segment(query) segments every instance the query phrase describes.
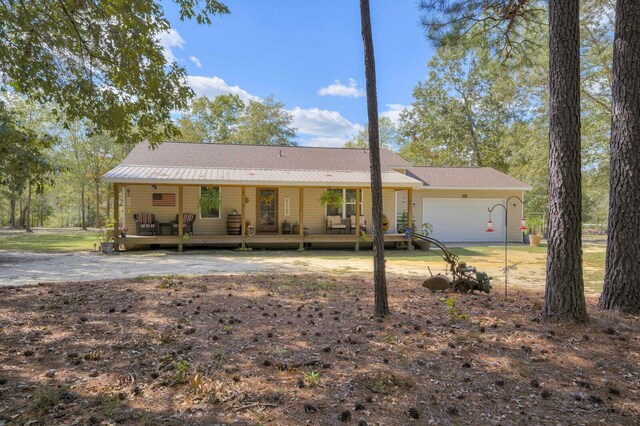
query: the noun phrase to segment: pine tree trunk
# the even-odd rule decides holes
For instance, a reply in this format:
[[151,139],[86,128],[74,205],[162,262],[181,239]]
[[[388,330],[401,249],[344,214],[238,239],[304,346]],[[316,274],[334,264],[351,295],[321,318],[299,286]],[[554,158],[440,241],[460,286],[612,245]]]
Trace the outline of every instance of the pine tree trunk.
[[371,172],[372,211],[373,227],[374,273],[375,316],[382,317],[390,313],[388,303],[385,267],[384,240],[382,222],[382,184],[379,139],[378,112],[375,63],[370,14],[369,0],[360,0],[361,21],[364,52],[368,121],[370,168]]
[[575,0],[549,0],[549,35],[550,95],[550,117],[548,229],[548,253],[546,269],[545,303],[543,314],[543,319],[577,322],[586,322],[587,318],[582,269],[581,208],[580,76],[579,41],[579,2]]
[[640,0],[618,0],[616,4],[616,15],[613,62],[612,107],[612,126],[610,152],[610,190],[607,251],[604,286],[599,303],[600,308],[617,310],[628,313],[640,313],[640,61]]

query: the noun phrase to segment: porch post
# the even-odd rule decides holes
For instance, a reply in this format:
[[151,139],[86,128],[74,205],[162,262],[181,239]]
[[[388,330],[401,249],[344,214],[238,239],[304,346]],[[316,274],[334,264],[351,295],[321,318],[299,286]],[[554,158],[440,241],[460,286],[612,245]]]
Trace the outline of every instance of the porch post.
[[246,248],[246,241],[245,243],[246,231],[245,219],[246,213],[246,205],[245,201],[246,197],[246,191],[244,186],[242,186],[241,189],[241,222],[242,220],[241,229],[241,236],[242,242],[241,247],[242,249]]
[[179,184],[178,189],[178,235],[179,239],[178,246],[178,251],[183,253],[183,194],[183,186]]
[[[412,188],[407,189],[408,194],[407,198],[408,202],[408,209],[407,226],[410,228],[414,227],[413,226],[413,219],[412,221],[413,211],[412,192]],[[401,230],[402,233],[405,230]]]
[[357,188],[356,189],[356,212],[355,210],[356,219],[355,232],[356,236],[355,251],[359,251],[360,245],[360,214],[361,216],[360,207],[360,193],[361,189]]
[[119,192],[120,188],[118,184],[114,182],[113,187],[113,201],[114,223],[114,230],[113,228],[114,236],[114,241],[119,235],[119,225],[120,227],[119,221],[120,217],[119,216]]
[[304,249],[304,188],[299,186],[299,223],[300,249]]

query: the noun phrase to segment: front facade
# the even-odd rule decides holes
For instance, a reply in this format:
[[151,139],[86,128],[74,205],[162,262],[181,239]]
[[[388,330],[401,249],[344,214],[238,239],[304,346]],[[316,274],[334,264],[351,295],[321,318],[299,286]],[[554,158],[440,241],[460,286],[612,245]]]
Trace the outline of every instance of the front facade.
[[[143,144],[138,145],[120,165],[103,176],[114,185],[116,221],[119,227],[128,227],[128,235],[118,237],[115,242],[128,247],[162,244],[178,246],[181,251],[183,244],[217,246],[342,246],[346,245],[358,248],[368,240],[358,231],[358,216],[361,230],[371,231],[371,200],[368,150],[357,149],[284,147],[176,143],[165,143],[151,151]],[[483,217],[485,228],[487,215],[484,204],[457,205],[454,200],[504,200],[512,194],[522,195],[527,186],[490,168],[501,179],[511,179],[514,186],[488,189],[450,188],[428,183],[425,179],[442,168],[415,168],[391,151],[381,150],[383,185],[383,210],[388,222],[384,243],[394,243],[405,239],[401,229],[407,221],[414,222],[418,231],[422,222],[435,222],[433,236],[446,240],[473,241],[476,237],[464,232],[452,233],[458,226],[454,217],[453,226],[444,219],[456,208],[477,209],[474,216]],[[340,205],[323,205],[319,200],[327,189],[343,196]],[[200,199],[213,193],[218,199],[215,209],[202,204]],[[520,240],[517,226],[512,230],[510,216],[507,231],[510,240]],[[519,224],[521,209],[520,205],[514,212]],[[501,242],[504,233],[492,237]],[[141,226],[140,218],[152,223]]]

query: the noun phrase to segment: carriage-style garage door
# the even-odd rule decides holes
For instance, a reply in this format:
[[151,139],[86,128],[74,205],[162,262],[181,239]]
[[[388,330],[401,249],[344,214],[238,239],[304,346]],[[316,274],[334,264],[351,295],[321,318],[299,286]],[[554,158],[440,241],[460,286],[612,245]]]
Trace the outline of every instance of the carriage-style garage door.
[[427,222],[433,225],[432,237],[447,242],[504,242],[504,209],[500,207],[496,208],[492,215],[495,232],[491,233],[486,232],[488,216],[487,209],[498,203],[504,203],[503,199],[481,199],[423,198],[423,222]]

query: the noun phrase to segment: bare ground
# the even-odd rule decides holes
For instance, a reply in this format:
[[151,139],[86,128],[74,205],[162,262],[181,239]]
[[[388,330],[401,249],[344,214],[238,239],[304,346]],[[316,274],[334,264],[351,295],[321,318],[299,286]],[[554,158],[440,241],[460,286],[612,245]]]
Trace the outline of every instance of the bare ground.
[[640,425],[639,318],[597,311],[594,296],[588,296],[591,322],[584,326],[537,323],[543,294],[524,289],[513,290],[509,299],[496,295],[458,295],[427,292],[418,281],[394,276],[389,281],[391,317],[378,321],[370,316],[373,302],[370,278],[354,275],[252,275],[109,281],[0,288],[0,424],[176,424],[272,425],[328,424],[396,425],[417,424],[583,424]]

